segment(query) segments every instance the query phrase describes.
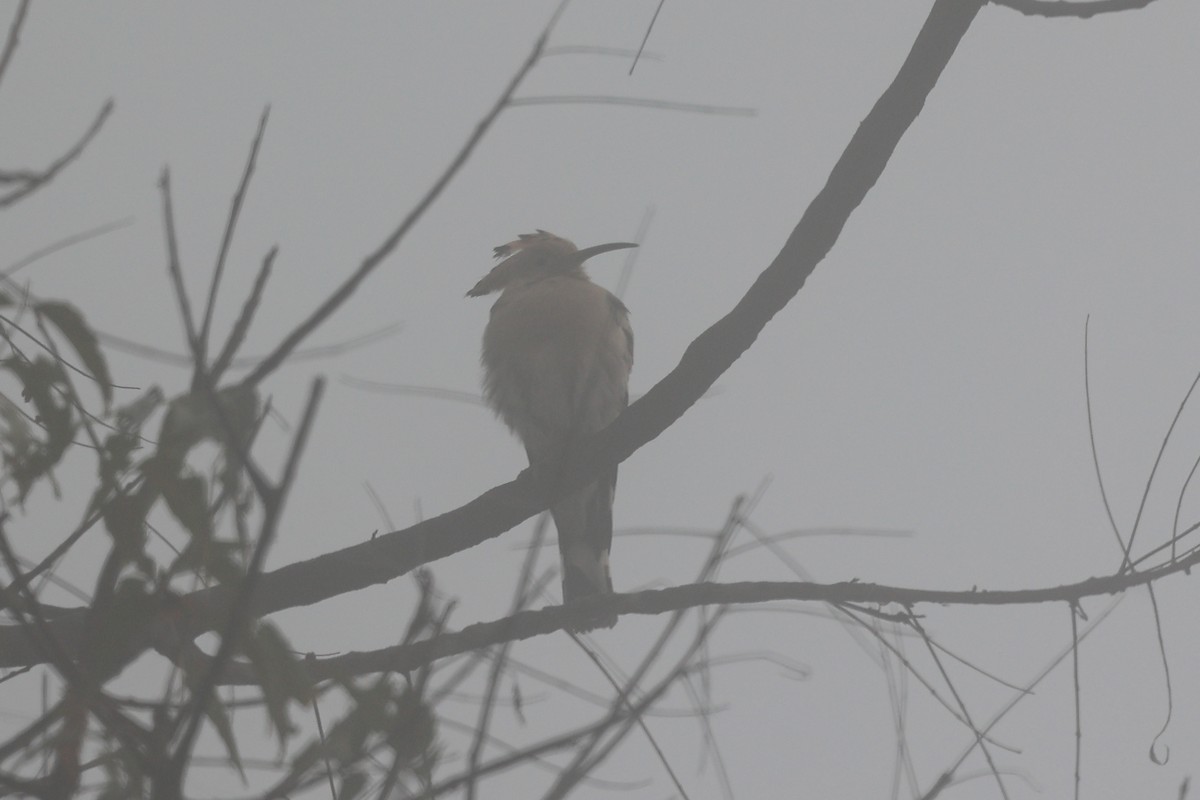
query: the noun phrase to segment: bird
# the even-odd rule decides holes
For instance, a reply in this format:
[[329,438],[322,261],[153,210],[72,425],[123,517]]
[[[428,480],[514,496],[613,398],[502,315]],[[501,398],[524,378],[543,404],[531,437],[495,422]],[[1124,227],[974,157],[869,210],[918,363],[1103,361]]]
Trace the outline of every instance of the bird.
[[[583,268],[584,261],[601,253],[638,246],[628,242],[616,242],[579,249],[571,242],[541,229],[494,248],[494,257],[502,260],[466,294],[473,298],[500,291],[483,334],[481,360],[484,370],[485,400],[524,444],[535,477],[551,483],[559,465],[574,444],[608,426],[628,404],[628,383],[633,361],[633,336],[627,308],[620,299],[589,279]],[[618,473],[614,464],[594,482],[556,501],[550,509],[558,533],[564,604],[613,592],[609,560],[613,527],[612,510]],[[598,614],[572,629],[578,632],[614,626],[617,615]]]

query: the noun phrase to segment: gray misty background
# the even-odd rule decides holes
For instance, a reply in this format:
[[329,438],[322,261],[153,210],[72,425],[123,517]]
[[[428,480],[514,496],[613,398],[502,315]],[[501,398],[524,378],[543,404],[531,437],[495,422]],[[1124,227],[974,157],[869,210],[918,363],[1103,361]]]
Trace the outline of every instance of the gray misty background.
[[[1096,442],[1117,521],[1127,532],[1164,430],[1200,364],[1200,114],[1197,110],[1200,4],[1162,0],[1143,10],[1084,21],[1032,19],[995,6],[982,11],[879,182],[806,286],[703,402],[621,467],[616,526],[645,532],[615,540],[613,570],[618,591],[690,582],[707,548],[703,540],[663,535],[665,529],[714,530],[736,497],[772,480],[752,518],[765,532],[823,529],[786,547],[817,578],[951,589],[1044,587],[1113,571],[1120,563],[1093,472],[1084,402],[1083,333],[1089,313]],[[455,507],[517,474],[524,452],[486,409],[444,399],[363,391],[340,376],[477,392],[478,344],[491,302],[462,296],[490,266],[490,247],[541,227],[585,245],[633,237],[650,206],[654,217],[626,294],[638,343],[631,389],[642,393],[675,364],[688,342],[729,308],[775,253],[909,49],[929,2],[667,3],[633,76],[627,58],[555,54],[536,67],[520,96],[601,94],[755,108],[754,118],[592,104],[510,108],[458,178],[389,260],[311,343],[329,343],[402,322],[400,334],[322,362],[295,362],[265,387],[285,421],[296,423],[309,379],[321,373],[332,379],[270,566],[315,556],[387,529],[363,484],[374,486],[397,526]],[[155,4],[34,3],[0,96],[0,153],[6,166],[46,164],[79,134],[108,96],[116,112],[83,158],[33,198],[0,216],[5,263],[70,233],[130,216],[132,225],[44,260],[23,274],[40,295],[75,301],[99,330],[184,353],[186,349],[166,274],[157,175],[170,165],[183,263],[193,299],[205,291],[229,204],[263,105],[272,115],[230,260],[215,330],[227,331],[264,251],[279,243],[275,275],[246,352],[262,352],[306,314],[388,233],[436,177],[523,59],[555,3]],[[896,748],[887,674],[835,623],[795,603],[738,613],[712,643],[722,653],[773,651],[807,666],[805,681],[764,660],[717,670],[715,727],[738,797],[890,797]],[[1178,575],[1157,585],[1175,705],[1155,766],[1147,754],[1168,713],[1163,673],[1147,593],[1133,591],[1081,649],[1084,796],[1169,798],[1200,761],[1200,640],[1197,581]],[[1012,682],[1028,682],[1070,639],[1065,606],[994,609],[924,607],[926,628],[956,652]],[[996,751],[1014,797],[1069,797],[1075,748],[1069,660],[995,730],[1016,752]],[[399,639],[411,607],[410,579],[277,616],[297,650],[322,653],[379,647]],[[530,525],[434,565],[441,590],[460,599],[455,627],[505,614]],[[550,45],[638,46],[655,2],[575,2],[560,21]],[[972,739],[909,678],[906,727],[919,784],[927,788]],[[1178,491],[1200,447],[1200,409],[1183,416],[1138,534],[1143,547],[1168,538]],[[13,524],[16,544],[29,559],[46,553],[89,492],[91,471],[60,474],[69,510],[41,494]],[[495,733],[517,743],[592,719],[593,707],[527,683],[526,725],[501,707]],[[694,718],[650,720],[694,798],[719,795],[713,771],[695,775],[701,736]],[[513,655],[600,690],[603,680],[562,634],[520,644]],[[653,782],[626,796],[668,797],[672,787],[636,733],[598,775]],[[117,383],[181,391],[187,371],[109,350]],[[628,669],[658,630],[655,619],[628,618],[593,639]],[[953,674],[977,719],[988,719],[1013,693],[957,665]],[[722,580],[792,580],[769,554],[751,553],[728,562]],[[37,709],[37,677],[4,687],[0,724],[14,727]],[[196,797],[246,794],[245,787],[197,767],[188,786]],[[529,769],[489,784],[488,796],[529,796],[547,779]],[[104,544],[97,539],[71,555],[60,574],[87,585]],[[595,280],[615,287],[623,261],[617,253],[591,263]],[[260,451],[275,465],[290,432],[271,422]],[[983,777],[946,795],[995,797],[995,782]],[[907,643],[915,664],[937,680],[919,641]],[[473,721],[475,705],[448,703],[441,711]],[[463,735],[443,730],[448,752],[462,753]],[[1200,513],[1195,491],[1182,506],[1187,523]],[[137,688],[138,664],[118,684]]]

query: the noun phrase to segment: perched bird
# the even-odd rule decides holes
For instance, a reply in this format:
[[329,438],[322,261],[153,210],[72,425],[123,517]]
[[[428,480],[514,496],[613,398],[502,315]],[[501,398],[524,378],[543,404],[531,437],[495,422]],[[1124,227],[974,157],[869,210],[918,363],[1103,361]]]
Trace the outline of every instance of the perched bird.
[[[470,298],[500,291],[483,336],[482,359],[486,400],[523,443],[536,474],[549,480],[572,444],[608,426],[628,404],[628,380],[633,360],[633,338],[626,307],[619,299],[590,280],[581,266],[588,258],[612,250],[637,246],[631,243],[609,243],[580,250],[571,242],[542,230],[493,249],[495,257],[504,259],[467,293]],[[562,566],[563,603],[612,591],[609,558],[612,536],[612,511],[617,473],[615,465],[593,483],[563,498],[550,509],[557,529]],[[615,625],[616,616],[592,620],[582,630]]]

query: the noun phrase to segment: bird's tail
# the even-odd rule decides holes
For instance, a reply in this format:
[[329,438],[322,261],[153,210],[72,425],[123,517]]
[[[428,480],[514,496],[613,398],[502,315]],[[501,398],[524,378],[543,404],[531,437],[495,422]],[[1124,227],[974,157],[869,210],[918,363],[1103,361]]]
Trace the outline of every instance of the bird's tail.
[[[585,487],[555,504],[551,510],[557,528],[562,567],[563,600],[566,605],[594,595],[612,594],[613,589],[609,565],[613,526],[612,509],[616,480],[615,468],[595,483]],[[600,627],[611,627],[616,624],[617,615],[606,614],[591,619],[574,630],[581,632]]]

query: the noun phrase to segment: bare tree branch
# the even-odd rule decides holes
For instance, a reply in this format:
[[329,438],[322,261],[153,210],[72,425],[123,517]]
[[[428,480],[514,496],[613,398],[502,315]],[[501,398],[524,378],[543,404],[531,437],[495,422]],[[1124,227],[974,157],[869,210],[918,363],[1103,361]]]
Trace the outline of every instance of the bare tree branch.
[[[1117,594],[1200,566],[1200,550],[1188,557],[1140,572],[1115,574],[1051,587],[1010,590],[943,590],[901,587],[855,581],[834,583],[750,581],[729,583],[707,582],[598,597],[562,606],[523,611],[501,619],[473,624],[458,631],[415,642],[364,652],[353,652],[305,664],[314,680],[387,671],[408,672],[441,659],[493,646],[504,642],[522,640],[562,630],[597,614],[640,615],[651,616],[703,606],[735,606],[785,600],[820,602],[845,606],[852,604],[914,606],[920,604],[944,606],[998,606],[1052,603],[1079,603],[1085,599]],[[29,664],[30,653],[22,651],[23,659],[12,658],[7,647],[22,648],[20,637],[11,627],[0,629],[0,668]],[[244,672],[239,675],[223,675],[222,680],[234,685],[254,681]]]

